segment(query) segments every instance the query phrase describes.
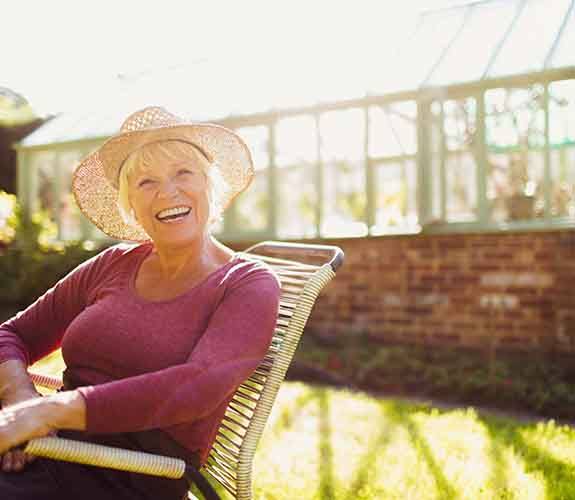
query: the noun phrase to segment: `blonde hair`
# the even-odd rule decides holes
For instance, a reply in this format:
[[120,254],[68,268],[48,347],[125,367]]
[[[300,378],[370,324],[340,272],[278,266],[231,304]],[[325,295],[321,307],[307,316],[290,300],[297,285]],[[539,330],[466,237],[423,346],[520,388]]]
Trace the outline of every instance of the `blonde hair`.
[[192,144],[176,140],[170,140],[153,143],[155,147],[153,154],[149,149],[150,144],[145,145],[128,156],[119,172],[118,207],[121,216],[125,223],[137,227],[141,227],[137,221],[129,200],[128,177],[137,165],[150,163],[154,160],[153,156],[159,153],[165,160],[175,160],[182,157],[189,157],[193,155],[202,159],[200,163],[207,180],[207,191],[209,206],[208,224],[210,228],[221,219],[223,208],[221,201],[228,186],[216,163],[209,163],[202,152]]

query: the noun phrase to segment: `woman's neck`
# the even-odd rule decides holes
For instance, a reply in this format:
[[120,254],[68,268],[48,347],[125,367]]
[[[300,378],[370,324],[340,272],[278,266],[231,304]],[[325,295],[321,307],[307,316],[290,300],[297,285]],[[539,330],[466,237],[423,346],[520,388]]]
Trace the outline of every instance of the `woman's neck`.
[[211,270],[212,267],[219,265],[225,260],[231,257],[232,253],[210,235],[205,235],[201,238],[199,238],[185,245],[177,246],[165,246],[154,245],[158,261],[159,270],[164,277],[169,280],[175,280],[183,275],[200,274],[206,270]]

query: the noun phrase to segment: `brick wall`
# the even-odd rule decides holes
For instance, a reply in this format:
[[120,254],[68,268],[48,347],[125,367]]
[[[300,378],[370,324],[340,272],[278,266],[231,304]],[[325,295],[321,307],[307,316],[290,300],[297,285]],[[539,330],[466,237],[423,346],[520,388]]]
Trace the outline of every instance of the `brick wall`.
[[392,236],[356,239],[323,240],[322,243],[339,245],[345,252],[346,260],[335,280],[329,284],[318,301],[310,319],[308,329],[325,336],[364,332],[381,341],[434,344],[438,343],[481,348],[524,350],[533,349],[560,352],[575,352],[575,232],[571,231],[525,233]]
[[575,231],[561,233],[557,236],[559,249],[557,253],[556,266],[556,272],[558,276],[557,283],[555,309],[555,327],[556,341],[561,350],[570,353],[575,352]]

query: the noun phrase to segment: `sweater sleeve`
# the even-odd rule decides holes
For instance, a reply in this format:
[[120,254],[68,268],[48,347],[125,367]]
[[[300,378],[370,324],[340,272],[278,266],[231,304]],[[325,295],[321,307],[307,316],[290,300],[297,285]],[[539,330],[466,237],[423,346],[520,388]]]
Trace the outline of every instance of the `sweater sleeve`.
[[60,347],[61,340],[67,327],[80,312],[86,307],[90,291],[96,282],[101,269],[112,253],[113,249],[108,249],[78,266],[27,308],[0,325],[0,363],[13,359],[18,359],[29,365],[40,359]]
[[258,266],[229,286],[212,316],[205,331],[185,363],[157,371],[98,385],[79,388],[86,401],[87,415],[87,431],[95,433],[133,432],[192,422],[210,414],[230,396],[235,390],[255,369],[265,356],[273,335],[276,322],[280,291],[278,280],[266,267]]

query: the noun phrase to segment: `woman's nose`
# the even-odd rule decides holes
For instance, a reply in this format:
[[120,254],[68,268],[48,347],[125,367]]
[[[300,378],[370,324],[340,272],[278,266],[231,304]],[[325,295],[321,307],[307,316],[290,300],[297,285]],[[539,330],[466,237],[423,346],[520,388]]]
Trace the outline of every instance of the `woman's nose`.
[[178,193],[177,192],[177,188],[176,183],[171,180],[167,180],[164,182],[160,183],[158,194],[159,197],[164,197],[168,198],[173,196]]

